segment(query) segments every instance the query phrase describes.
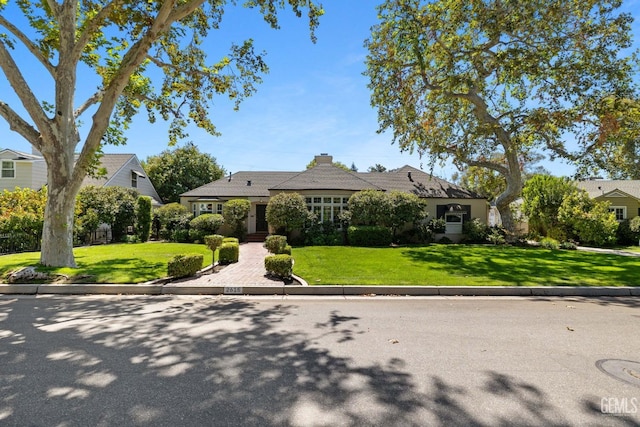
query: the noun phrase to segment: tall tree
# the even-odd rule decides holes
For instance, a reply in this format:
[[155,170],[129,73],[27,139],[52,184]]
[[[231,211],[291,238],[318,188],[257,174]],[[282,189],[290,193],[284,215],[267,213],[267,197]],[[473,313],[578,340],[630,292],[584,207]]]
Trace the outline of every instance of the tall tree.
[[[379,8],[380,23],[373,27],[371,37],[366,44],[369,51],[366,72],[372,92],[372,105],[377,107],[380,131],[393,129],[393,138],[401,149],[429,156],[432,164],[450,157],[457,166],[476,166],[490,169],[505,177],[506,187],[496,200],[504,226],[513,227],[509,204],[519,196],[524,183],[519,158],[533,151],[545,151],[576,160],[594,152],[593,133],[607,131],[600,120],[602,111],[595,111],[599,101],[609,96],[623,98],[632,93],[632,77],[635,72],[633,58],[622,56],[620,50],[631,46],[631,15],[617,13],[621,0],[560,2],[548,0],[386,0]],[[567,133],[573,133],[583,156],[564,147]],[[495,155],[501,155],[505,162],[492,161]]]
[[171,150],[164,150],[158,155],[148,157],[143,164],[145,170],[164,203],[178,202],[180,194],[221,178],[225,172],[223,168],[217,164],[216,159],[209,154],[200,152],[193,143],[189,142],[185,145]]
[[[496,198],[505,191],[507,184],[504,176],[494,170],[477,166],[470,166],[462,171],[453,174],[452,178],[453,182],[467,189],[476,193],[490,201],[495,201]],[[544,157],[535,153],[527,158],[520,158],[520,165],[524,181],[536,174],[550,174],[541,166],[536,166],[536,162],[541,161]],[[500,163],[507,164],[503,156],[493,156],[491,160],[496,163]]]
[[[168,135],[173,142],[185,136],[184,126],[191,122],[213,134],[217,132],[207,113],[213,96],[225,94],[237,103],[254,92],[267,68],[261,55],[254,52],[252,39],[232,45],[229,53],[217,62],[207,63],[207,56],[202,47],[211,31],[219,28],[224,10],[235,5],[235,1],[213,0],[155,0],[143,2],[126,0],[72,1],[39,0],[35,1],[0,2],[0,66],[25,112],[3,100],[5,93],[0,96],[0,114],[11,127],[42,153],[48,167],[48,192],[41,257],[41,264],[56,266],[75,266],[72,245],[74,202],[82,181],[103,143],[123,143],[125,131],[137,111],[142,108],[148,112],[150,121],[154,122],[158,113],[165,120],[172,119]],[[251,0],[243,4],[259,11],[270,26],[278,28],[278,11],[289,7],[299,16],[307,9],[312,38],[323,10],[310,0]],[[17,64],[28,54],[43,70],[29,82],[27,72]],[[80,120],[84,113],[91,114],[85,136],[80,136]],[[79,89],[98,88],[79,103],[75,98],[85,93]],[[37,93],[43,86],[43,77],[49,85],[47,90]],[[154,87],[153,79],[162,78],[158,87]]]

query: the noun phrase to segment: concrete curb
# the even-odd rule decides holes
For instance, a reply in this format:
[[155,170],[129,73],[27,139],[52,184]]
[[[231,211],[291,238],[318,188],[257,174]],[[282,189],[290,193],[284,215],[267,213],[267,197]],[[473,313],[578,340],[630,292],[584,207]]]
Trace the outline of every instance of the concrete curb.
[[115,285],[105,284],[0,284],[0,294],[25,294],[29,295],[42,294],[102,294],[107,295],[128,294],[151,295],[290,295],[312,296],[317,295],[351,296],[366,295],[429,296],[524,296],[543,297],[547,296],[562,297],[570,296],[603,297],[640,296],[640,287],[495,287],[451,286],[387,286],[329,285],[316,286],[300,285],[289,285],[267,286],[262,285],[248,286],[231,285],[221,286],[164,284]]

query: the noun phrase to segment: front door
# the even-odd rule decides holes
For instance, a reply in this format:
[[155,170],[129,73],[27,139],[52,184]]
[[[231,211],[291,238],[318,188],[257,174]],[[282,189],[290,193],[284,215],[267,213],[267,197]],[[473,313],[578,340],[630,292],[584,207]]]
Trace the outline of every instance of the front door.
[[266,220],[266,205],[256,205],[256,232],[268,232],[268,224]]

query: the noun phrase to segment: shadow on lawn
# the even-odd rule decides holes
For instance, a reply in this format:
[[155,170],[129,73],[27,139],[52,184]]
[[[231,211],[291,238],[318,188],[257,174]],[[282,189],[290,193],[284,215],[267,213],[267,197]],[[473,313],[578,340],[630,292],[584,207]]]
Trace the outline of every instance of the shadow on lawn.
[[[3,366],[0,381],[0,423],[12,425],[90,425],[113,426],[127,425],[182,426],[217,425],[268,426],[319,425],[399,425],[412,426],[431,425],[472,426],[524,424],[529,425],[565,425],[562,409],[533,385],[511,375],[492,370],[484,373],[481,388],[458,386],[437,375],[421,378],[406,370],[403,359],[393,358],[381,364],[358,361],[350,357],[338,356],[315,343],[314,329],[324,336],[333,335],[339,343],[346,338],[358,340],[356,317],[346,317],[335,311],[309,331],[296,331],[281,326],[289,316],[300,316],[295,305],[200,298],[188,301],[168,298],[88,298],[0,299],[0,344]],[[494,395],[497,406],[502,401],[516,404],[514,409],[501,409],[492,421],[486,415],[478,419],[473,396],[478,393]]]
[[616,255],[589,253],[578,251],[555,251],[533,248],[480,245],[475,246],[463,245],[433,245],[419,248],[408,248],[403,250],[403,254],[416,262],[434,264],[445,270],[462,276],[485,277],[489,279],[522,286],[640,286],[640,259]]

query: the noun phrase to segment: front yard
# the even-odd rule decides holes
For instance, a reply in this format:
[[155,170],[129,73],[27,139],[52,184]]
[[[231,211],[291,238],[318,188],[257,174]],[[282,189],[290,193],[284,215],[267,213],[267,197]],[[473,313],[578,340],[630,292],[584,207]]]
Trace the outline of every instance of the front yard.
[[633,257],[577,251],[552,251],[547,249],[481,245],[431,245],[427,246],[387,248],[326,247],[295,247],[292,254],[295,260],[294,273],[308,281],[310,285],[433,285],[453,286],[457,285],[474,286],[640,286],[640,257]]
[[[62,268],[39,268],[38,271],[44,271],[68,276],[71,283],[113,283],[117,284],[140,283],[168,276],[167,269],[168,262],[173,256],[181,254],[204,254],[204,266],[210,265],[212,261],[212,252],[204,245],[173,243],[162,243],[150,242],[134,244],[114,244],[74,248],[74,253],[78,269]],[[0,277],[4,279],[8,273],[21,267],[38,265],[40,252],[30,252],[0,256]]]

